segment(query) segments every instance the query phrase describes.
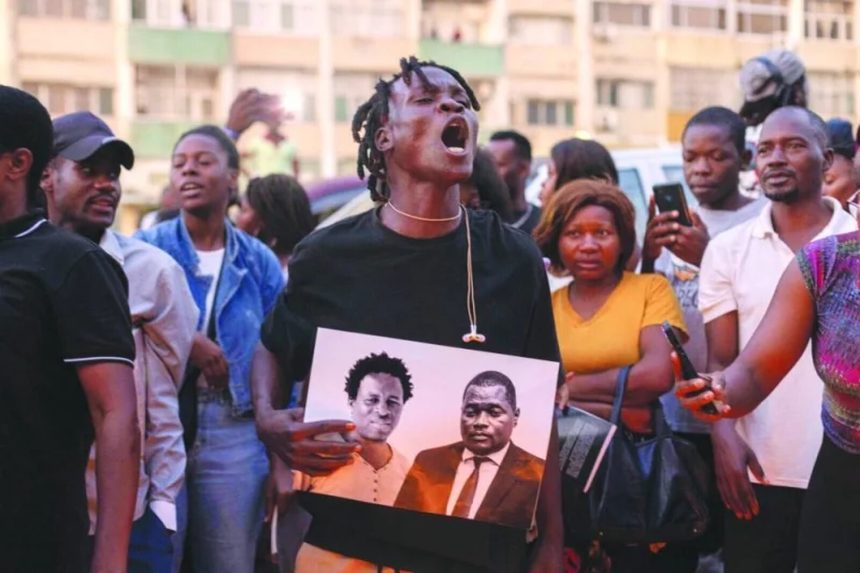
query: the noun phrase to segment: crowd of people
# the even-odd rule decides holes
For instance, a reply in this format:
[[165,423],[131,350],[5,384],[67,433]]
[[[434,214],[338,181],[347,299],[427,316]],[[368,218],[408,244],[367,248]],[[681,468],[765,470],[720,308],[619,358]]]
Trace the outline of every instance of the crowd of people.
[[[635,208],[622,190],[611,153],[597,141],[573,138],[553,145],[538,207],[525,198],[533,160],[530,140],[512,129],[494,133],[478,148],[478,101],[467,81],[451,67],[404,57],[396,75],[380,81],[352,120],[359,176],[366,177],[374,206],[366,212],[314,231],[314,219],[277,125],[282,119],[268,95],[248,89],[235,100],[226,126],[202,125],[182,134],[172,148],[164,205],[130,238],[111,230],[121,197],[121,173],[134,167],[134,150],[88,110],[51,119],[39,100],[21,90],[0,85],[0,507],[3,571],[210,573],[488,570],[447,547],[458,539],[414,540],[387,521],[349,519],[336,512],[306,512],[294,491],[340,494],[371,504],[409,498],[386,477],[395,472],[401,481],[418,470],[382,438],[348,420],[304,421],[297,389],[309,376],[318,327],[558,362],[556,403],[610,419],[620,373],[628,377],[621,403],[621,430],[633,442],[647,440],[664,414],[673,432],[693,445],[709,469],[709,527],[692,540],[653,544],[571,539],[562,510],[558,439],[553,429],[534,508],[516,507],[519,544],[511,570],[694,573],[707,558],[729,573],[857,572],[860,501],[852,486],[860,471],[858,320],[860,313],[856,145],[849,120],[824,121],[808,107],[804,64],[782,49],[749,60],[740,74],[746,102],[740,112],[709,106],[690,117],[681,136],[684,182],[696,201],[687,213],[649,209],[646,235],[637,238]],[[369,391],[386,396],[381,414],[394,426],[413,386],[399,359],[373,354],[357,362],[346,381],[350,408]],[[252,178],[241,192],[243,158],[235,142],[255,121],[267,125],[264,159],[293,170]],[[675,330],[700,377],[677,382],[663,324]],[[500,392],[507,417],[519,416],[514,391],[500,381],[478,383],[476,396]],[[474,463],[472,488],[502,463],[487,452],[461,463]],[[493,548],[511,536],[490,530],[483,542]],[[753,168],[757,192],[749,193],[740,179]],[[445,493],[448,515],[469,515]],[[425,474],[440,464],[422,457]]]

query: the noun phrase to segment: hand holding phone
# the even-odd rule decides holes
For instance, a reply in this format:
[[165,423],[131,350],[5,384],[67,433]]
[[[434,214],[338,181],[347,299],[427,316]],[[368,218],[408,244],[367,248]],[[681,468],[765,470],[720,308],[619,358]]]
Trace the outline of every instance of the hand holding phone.
[[652,187],[655,203],[660,213],[678,211],[677,223],[689,227],[693,226],[692,218],[690,214],[683,187],[680,183],[668,183],[666,184],[659,184]]
[[[705,380],[706,386],[699,390],[688,394],[689,397],[693,397],[708,391],[712,391],[711,380],[699,374],[688,357],[676,335],[672,326],[665,320],[661,326],[663,332],[669,343],[678,357],[681,367],[681,374],[683,379],[687,380],[700,379]],[[715,400],[702,406],[700,409],[704,412],[711,415],[719,415],[720,413]]]

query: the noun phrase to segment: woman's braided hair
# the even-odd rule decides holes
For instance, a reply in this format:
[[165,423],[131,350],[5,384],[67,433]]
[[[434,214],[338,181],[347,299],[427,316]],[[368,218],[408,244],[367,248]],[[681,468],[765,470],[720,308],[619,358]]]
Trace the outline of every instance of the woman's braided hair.
[[387,183],[384,155],[376,148],[374,140],[376,132],[387,118],[389,113],[388,103],[391,93],[391,86],[401,78],[407,86],[411,85],[413,72],[425,86],[430,83],[422,69],[426,67],[435,67],[448,73],[457,81],[467,94],[473,109],[480,110],[480,105],[472,89],[463,77],[456,70],[432,61],[420,61],[414,56],[400,59],[400,73],[396,74],[389,80],[380,79],[376,84],[374,94],[356,110],[352,123],[352,133],[354,141],[359,144],[357,163],[357,175],[364,180],[365,172],[369,173],[368,184],[372,199],[376,201],[388,200],[389,192]]

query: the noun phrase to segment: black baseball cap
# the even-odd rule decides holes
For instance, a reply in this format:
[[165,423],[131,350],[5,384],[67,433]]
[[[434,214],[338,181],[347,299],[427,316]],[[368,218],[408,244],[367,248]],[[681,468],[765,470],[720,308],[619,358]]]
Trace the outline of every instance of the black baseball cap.
[[847,120],[835,118],[826,122],[827,132],[830,146],[834,152],[849,159],[853,159],[856,152],[851,123]]
[[77,162],[87,159],[103,147],[109,145],[115,146],[119,154],[120,164],[127,169],[132,169],[134,162],[134,154],[130,145],[116,136],[104,121],[89,111],[82,111],[60,116],[53,121],[54,138],[53,143],[53,151],[55,155]]

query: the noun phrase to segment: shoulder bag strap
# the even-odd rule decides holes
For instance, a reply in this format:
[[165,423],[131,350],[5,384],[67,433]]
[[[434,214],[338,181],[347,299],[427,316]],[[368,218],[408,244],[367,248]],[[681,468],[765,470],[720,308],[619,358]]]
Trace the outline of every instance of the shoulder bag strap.
[[610,420],[615,426],[619,425],[622,404],[631,365],[620,368],[617,378],[615,395]]
[[670,435],[672,431],[666,420],[660,399],[658,398],[652,402],[651,408],[652,416],[652,423],[655,433],[658,437],[662,437]]

